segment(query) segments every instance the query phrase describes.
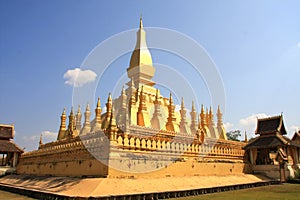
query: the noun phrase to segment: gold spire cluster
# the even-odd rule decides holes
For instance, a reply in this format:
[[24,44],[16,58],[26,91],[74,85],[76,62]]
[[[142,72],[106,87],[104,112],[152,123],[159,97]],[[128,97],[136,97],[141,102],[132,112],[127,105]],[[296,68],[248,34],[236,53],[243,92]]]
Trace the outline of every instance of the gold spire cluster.
[[204,109],[203,104],[198,115],[193,100],[189,119],[187,116],[187,108],[186,110],[184,99],[182,98],[179,112],[175,112],[175,106],[173,101],[172,92],[168,98],[163,97],[158,89],[153,87],[154,83],[151,79],[154,75],[155,69],[152,65],[152,58],[146,43],[146,35],[141,17],[139,29],[137,33],[137,40],[135,49],[131,56],[130,65],[127,71],[130,80],[127,84],[128,88],[125,89],[123,85],[120,96],[113,100],[111,94],[109,93],[106,104],[106,112],[102,113],[100,98],[98,98],[95,110],[95,117],[91,122],[90,118],[91,116],[89,103],[87,105],[84,114],[83,126],[81,123],[82,117],[80,105],[75,115],[72,107],[69,117],[69,123],[67,128],[66,121],[66,109],[64,109],[61,118],[61,122],[57,140],[61,140],[89,134],[94,132],[103,131],[107,135],[110,140],[117,140],[118,134],[125,134],[129,137],[131,133],[132,129],[141,129],[142,135],[148,135],[144,128],[152,130],[162,131],[168,135],[160,135],[166,138],[170,136],[180,135],[182,137],[194,138],[198,141],[203,141],[205,137],[226,139],[226,132],[223,123],[221,110],[219,106],[216,114],[217,122],[215,125],[212,107]]

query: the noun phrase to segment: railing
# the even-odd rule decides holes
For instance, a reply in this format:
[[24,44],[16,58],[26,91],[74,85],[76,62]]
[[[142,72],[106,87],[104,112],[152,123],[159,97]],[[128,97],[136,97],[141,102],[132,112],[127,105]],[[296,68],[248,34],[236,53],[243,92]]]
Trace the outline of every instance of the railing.
[[243,160],[244,152],[242,148],[245,144],[241,142],[230,141],[226,140],[210,138],[206,138],[202,144],[197,143],[191,138],[184,140],[167,140],[163,138],[153,137],[144,137],[135,135],[118,135],[117,140],[111,143],[103,133],[95,133],[83,137],[79,137],[68,140],[57,141],[43,146],[41,149],[22,154],[22,158],[30,158],[47,156],[60,157],[68,157],[68,155],[81,154],[87,154],[90,152],[96,152],[103,147],[108,148],[115,148],[126,151],[146,151],[171,154],[182,154],[190,156],[200,156],[221,159],[235,159]]

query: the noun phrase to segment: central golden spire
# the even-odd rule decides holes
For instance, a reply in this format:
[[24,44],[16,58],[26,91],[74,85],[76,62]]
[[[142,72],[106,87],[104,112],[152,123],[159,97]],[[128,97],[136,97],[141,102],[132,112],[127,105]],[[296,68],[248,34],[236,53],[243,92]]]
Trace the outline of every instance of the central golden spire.
[[142,17],[141,19],[140,17],[140,22],[139,29],[137,32],[137,37],[135,49],[132,54],[131,56],[129,68],[127,68],[128,77],[132,79],[133,79],[135,86],[143,85],[143,84],[152,86],[155,84],[151,79],[154,75],[155,69],[152,62],[152,57],[146,43],[146,33],[143,27]]

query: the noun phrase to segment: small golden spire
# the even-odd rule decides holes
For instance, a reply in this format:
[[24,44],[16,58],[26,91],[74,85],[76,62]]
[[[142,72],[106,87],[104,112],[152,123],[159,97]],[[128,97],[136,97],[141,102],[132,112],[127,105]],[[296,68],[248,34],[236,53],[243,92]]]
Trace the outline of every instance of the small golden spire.
[[102,111],[101,106],[100,99],[98,96],[97,106],[95,110],[95,122],[94,126],[92,130],[94,131],[98,131],[101,127],[101,113]]
[[123,85],[121,94],[121,98],[122,108],[125,109],[127,108],[127,98],[126,93],[124,87],[124,85]]
[[112,102],[112,97],[110,91],[108,97],[108,102]]
[[199,114],[198,117],[198,129],[201,129],[202,125],[201,118],[200,119],[201,114]]
[[71,109],[70,116],[74,116],[74,109],[72,105]]
[[197,111],[195,109],[194,101],[192,99],[192,107],[191,111],[193,112]]
[[77,114],[81,114],[81,108],[79,104],[78,107]]
[[172,94],[170,91],[170,95],[168,109],[168,116],[166,126],[166,130],[171,131],[173,131],[174,133],[175,129],[175,124],[176,120],[174,110],[175,106],[173,104]]
[[42,133],[40,136],[39,145],[38,149],[41,149],[42,144],[43,146],[42,137]]
[[42,137],[42,133],[40,136],[39,145],[41,146],[43,144],[42,139],[43,135]]
[[170,96],[169,101],[170,105],[174,103],[173,102],[172,93],[170,91]]
[[122,87],[122,93],[121,91],[122,96],[126,94],[125,93],[124,84]]
[[69,123],[68,128],[67,132],[68,130],[68,135],[69,137],[73,137],[73,132],[75,127],[74,124],[75,126],[74,115],[73,107],[72,106],[71,111],[69,117]]
[[67,130],[66,127],[66,108],[64,108],[62,114],[60,118],[61,118],[61,122],[59,131],[58,135],[57,140],[60,140],[64,138],[65,136],[65,131]]
[[186,119],[186,110],[184,105],[184,101],[183,96],[181,102],[180,118],[180,132],[183,133],[187,133],[187,129],[186,124],[187,124]]
[[147,107],[145,103],[145,98],[143,92],[143,86],[142,84],[139,98],[140,103],[139,101],[139,106],[138,110],[141,111],[147,111]]
[[66,108],[64,108],[62,113],[61,120],[61,130],[66,130]]
[[245,134],[244,138],[245,136],[245,141],[243,142],[248,142],[247,136],[247,132],[245,131],[244,135]]
[[115,118],[114,117],[114,110],[112,105],[110,112],[111,114],[107,127],[106,132],[107,135],[108,133],[109,139],[110,141],[114,141],[117,140],[117,133],[118,129]]
[[88,102],[86,108],[86,109],[84,113],[85,118],[84,121],[83,127],[80,134],[84,135],[90,132],[91,131],[90,120],[90,107]]
[[206,124],[209,128],[210,124],[210,116],[208,108],[206,106],[206,115],[205,113],[206,119]]
[[97,108],[100,108],[101,107],[100,98],[101,97],[98,97],[97,104]]
[[80,130],[81,128],[81,119],[82,117],[80,105],[78,105],[78,108],[76,116],[76,130]]
[[140,15],[140,23],[139,28],[142,29],[143,29],[142,15]]
[[105,123],[103,128],[106,129],[108,127],[111,116],[112,102],[112,100],[111,93],[109,93],[106,105],[106,116]]
[[158,102],[158,89],[156,89],[155,101]]
[[212,125],[213,127],[214,123],[214,117],[211,105],[210,107],[209,114],[210,125]]
[[[190,126],[191,132],[192,134],[196,134],[197,128],[197,113],[195,108],[194,101],[192,101],[192,106],[190,114],[191,118],[191,122]],[[198,127],[200,123],[200,119],[198,119]]]
[[200,120],[201,124],[200,122],[202,128],[204,129],[207,125],[207,115],[209,114],[205,114],[208,112],[206,111],[205,113],[204,109],[204,105],[202,103],[201,109],[201,113],[200,114],[201,122]]
[[116,125],[116,121],[114,117],[114,109],[112,105],[111,110],[111,115],[110,119],[109,128],[114,127],[118,126]]
[[218,106],[217,115],[217,126],[220,127],[223,125],[222,115],[224,114],[221,113],[220,106]]

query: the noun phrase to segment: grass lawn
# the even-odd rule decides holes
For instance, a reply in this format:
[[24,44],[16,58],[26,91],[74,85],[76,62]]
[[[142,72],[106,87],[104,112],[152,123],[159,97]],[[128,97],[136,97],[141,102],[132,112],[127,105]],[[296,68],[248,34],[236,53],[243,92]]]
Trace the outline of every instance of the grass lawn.
[[300,198],[300,184],[280,184],[282,185],[278,185],[264,186],[255,188],[238,190],[225,192],[215,193],[196,196],[182,197],[184,198],[178,198],[176,199],[185,200],[241,200],[239,199],[246,200],[266,200],[264,199],[273,200],[299,200]]

